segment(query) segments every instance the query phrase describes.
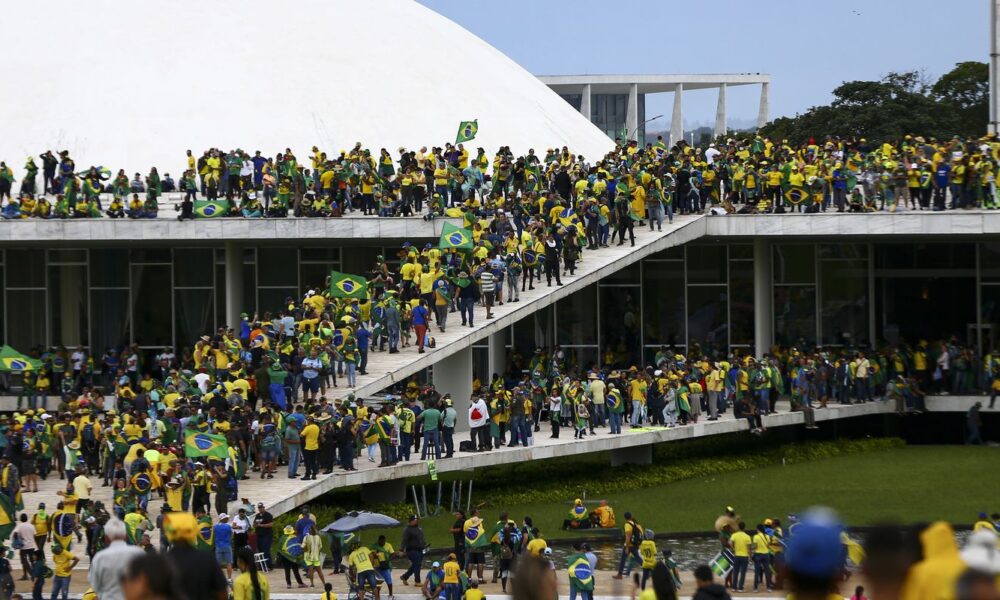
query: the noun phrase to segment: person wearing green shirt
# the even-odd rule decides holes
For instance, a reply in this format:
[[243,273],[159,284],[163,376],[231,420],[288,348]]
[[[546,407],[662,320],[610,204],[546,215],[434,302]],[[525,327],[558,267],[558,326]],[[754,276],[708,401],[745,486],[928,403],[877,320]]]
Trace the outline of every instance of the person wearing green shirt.
[[281,363],[276,360],[272,360],[268,368],[268,373],[270,382],[269,387],[269,393],[272,402],[282,410],[286,410],[285,381],[288,374]]
[[371,552],[377,560],[376,570],[386,584],[390,597],[393,597],[393,588],[391,571],[392,567],[391,563],[391,559],[395,551],[392,545],[386,541],[385,535],[379,535],[376,545],[371,548]]
[[439,432],[439,425],[441,418],[441,413],[436,406],[431,406],[424,409],[415,419],[423,421],[423,437],[424,443],[421,452],[421,460],[427,459],[427,449],[432,442],[435,449],[435,456],[441,456],[441,448]]

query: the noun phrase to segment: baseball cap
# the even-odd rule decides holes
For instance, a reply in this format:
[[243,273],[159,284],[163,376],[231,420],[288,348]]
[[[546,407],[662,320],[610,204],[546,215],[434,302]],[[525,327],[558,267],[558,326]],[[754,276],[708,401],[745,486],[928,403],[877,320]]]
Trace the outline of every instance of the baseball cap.
[[436,561],[435,560],[432,564],[432,568],[437,568],[441,566],[440,562]]
[[842,526],[836,521],[829,519],[807,518],[796,526],[786,545],[786,564],[791,571],[814,577],[828,577],[836,574],[842,569],[846,555],[846,549],[841,540]]

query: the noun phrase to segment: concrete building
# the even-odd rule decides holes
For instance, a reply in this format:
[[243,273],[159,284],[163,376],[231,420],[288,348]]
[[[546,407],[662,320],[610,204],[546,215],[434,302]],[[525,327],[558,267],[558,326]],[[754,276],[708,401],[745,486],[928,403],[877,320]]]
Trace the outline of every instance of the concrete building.
[[555,91],[612,139],[617,137],[637,140],[641,146],[646,143],[645,135],[647,119],[652,119],[647,115],[645,100],[648,94],[674,93],[670,138],[671,146],[683,137],[683,96],[685,91],[714,88],[718,90],[718,95],[714,134],[717,136],[727,134],[727,113],[726,92],[728,87],[751,85],[761,85],[761,92],[756,126],[761,127],[768,121],[770,75],[757,73],[739,74],[669,75],[574,75],[542,76],[538,78]]

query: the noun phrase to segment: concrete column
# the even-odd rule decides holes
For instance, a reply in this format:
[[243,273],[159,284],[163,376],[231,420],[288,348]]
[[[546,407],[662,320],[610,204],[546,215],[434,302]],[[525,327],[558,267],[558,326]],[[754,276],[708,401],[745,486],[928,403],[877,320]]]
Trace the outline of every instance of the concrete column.
[[684,88],[682,83],[675,84],[675,94],[673,104],[670,135],[670,143],[672,147],[683,139],[684,130],[682,108],[683,92]]
[[989,75],[989,112],[988,133],[994,133],[1000,132],[1000,0],[991,0],[990,5],[990,52]]
[[767,124],[769,117],[769,82],[765,82],[761,84],[761,92],[758,116],[757,121],[757,127],[760,128]]
[[638,115],[638,88],[637,84],[630,84],[627,102],[626,125],[627,130],[626,135],[626,140],[638,140],[638,130],[639,126]]
[[489,336],[488,341],[488,351],[489,377],[492,379],[493,374],[503,374],[506,369],[506,343],[508,331],[505,329]]
[[473,370],[472,365],[472,350],[470,346],[433,364],[433,383],[437,391],[442,394],[450,394],[453,401],[453,405],[457,413],[456,432],[469,430],[468,413],[472,391]]
[[244,286],[243,277],[243,248],[240,244],[228,241],[225,245],[225,262],[226,324],[239,333],[241,320],[240,316],[242,312],[249,312],[250,307],[242,307]]
[[756,238],[754,242],[754,304],[755,354],[758,359],[765,353],[769,352],[773,342],[773,306],[771,242],[764,238]]
[[581,100],[580,113],[590,122],[592,117],[591,98],[592,94],[591,89],[591,84],[584,84],[581,94]]
[[611,461],[612,467],[616,467],[627,464],[640,465],[648,465],[652,463],[652,445],[644,445],[640,446],[635,446],[616,449],[611,451]]
[[361,493],[362,499],[365,504],[393,503],[406,503],[406,479],[396,479],[391,480],[370,483],[361,485]]
[[721,83],[719,87],[717,107],[714,131],[714,137],[722,136],[727,133],[726,114],[726,97],[727,83]]

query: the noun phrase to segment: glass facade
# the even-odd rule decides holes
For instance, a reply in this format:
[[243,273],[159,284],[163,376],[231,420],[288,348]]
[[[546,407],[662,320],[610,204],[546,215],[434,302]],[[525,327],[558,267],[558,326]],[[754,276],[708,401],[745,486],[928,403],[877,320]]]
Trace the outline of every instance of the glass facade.
[[[889,243],[865,244],[774,242],[771,247],[774,344],[822,346],[857,345],[954,337],[985,352],[997,347],[1000,336],[1000,243]],[[225,324],[225,254],[222,248],[103,248],[67,250],[11,249],[0,251],[0,331],[4,342],[24,352],[39,346],[86,346],[95,352],[132,342],[150,350],[167,345],[182,349],[203,333]],[[752,244],[701,241],[656,253],[516,322],[510,329],[507,345],[514,354],[529,358],[536,347],[560,345],[578,368],[594,363],[621,367],[649,360],[663,346],[682,352],[752,348],[754,341],[754,265]],[[361,273],[379,255],[394,258],[394,249],[379,247],[260,247],[245,248],[241,305],[249,313],[275,312],[289,296],[300,298],[306,290],[321,288],[330,269]],[[489,364],[484,340],[475,345],[474,362],[477,374],[483,375]]]

